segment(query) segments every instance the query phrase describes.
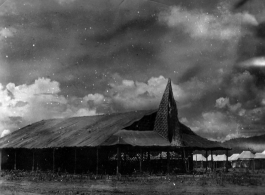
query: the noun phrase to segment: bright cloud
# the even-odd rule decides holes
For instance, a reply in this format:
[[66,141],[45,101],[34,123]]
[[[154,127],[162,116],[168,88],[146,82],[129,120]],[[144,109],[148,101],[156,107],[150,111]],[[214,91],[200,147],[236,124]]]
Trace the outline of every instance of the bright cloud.
[[[122,82],[118,84],[116,83],[112,83],[110,93],[111,91],[111,100],[116,106],[120,106],[125,109],[132,109],[137,110],[152,109],[157,108],[161,99],[167,83],[168,79],[167,79],[162,76],[157,77],[153,77],[149,79],[146,83],[142,82],[135,81],[129,80],[122,80]],[[183,101],[184,99],[185,93],[179,86],[172,83],[172,87],[175,98],[178,101]]]
[[[60,95],[61,90],[59,82],[46,78],[40,78],[34,81],[34,83],[30,84],[15,85],[14,83],[8,83],[5,87],[0,83],[0,130],[7,129],[13,130],[22,127],[26,124],[49,118],[58,118],[91,115],[99,114],[98,110],[111,111],[140,110],[157,108],[164,92],[168,80],[162,76],[158,77],[151,77],[146,83],[130,80],[123,79],[118,83],[111,83],[110,88],[108,93],[102,94],[97,93],[93,94],[89,94],[83,97],[67,96]],[[172,83],[173,92],[177,101],[185,102],[185,100],[189,94],[183,91],[181,87]]]
[[15,29],[13,28],[5,28],[7,27],[0,29],[0,40],[4,39],[5,38],[12,37],[14,35],[15,31]]
[[229,134],[221,141],[226,141],[231,139],[240,138],[246,138],[250,136],[245,136],[241,134],[237,133],[231,133],[233,134]]
[[231,102],[230,101],[229,98],[224,98],[222,97],[216,100],[216,105],[214,105],[218,108],[223,108],[228,107],[230,111],[234,112],[239,110],[241,107],[241,103],[237,103],[233,105],[229,103]]
[[[97,114],[96,108],[92,108],[88,105],[86,101],[88,97],[97,97],[97,95],[90,94],[83,98],[72,97],[70,98],[65,97],[59,94],[61,90],[60,89],[60,84],[56,81],[52,81],[47,78],[39,78],[33,83],[29,85],[24,84],[16,86],[14,83],[8,83],[5,87],[0,83],[0,131],[4,129],[8,129],[13,130],[23,126],[29,123],[35,122],[43,119],[68,117],[77,116],[93,115]],[[90,98],[92,102],[89,103],[99,104],[99,98]]]
[[265,57],[255,57],[257,58],[252,58],[241,63],[240,64],[241,66],[248,67],[252,67],[250,66],[257,67],[264,67],[265,65]]
[[160,20],[167,23],[171,27],[182,27],[191,37],[198,38],[206,38],[226,40],[237,39],[239,38],[242,32],[242,24],[246,24],[257,25],[258,23],[253,15],[251,15],[248,13],[239,13],[235,14],[231,13],[225,5],[220,5],[216,15],[211,14],[202,12],[197,10],[187,10],[181,7],[171,7],[169,12],[163,12],[160,16]]
[[226,114],[218,111],[214,111],[210,112],[206,112],[202,114],[202,118],[199,119],[192,122],[191,127],[193,130],[199,132],[200,134],[209,138],[211,137],[212,138],[219,141],[224,140],[227,135],[231,134],[235,134],[237,130],[239,127],[238,123],[234,120],[234,118],[229,115]]
[[[159,105],[164,91],[168,81],[168,79],[162,76],[157,77],[152,77],[146,82],[142,82],[120,78],[117,82],[110,83],[110,88],[103,94],[98,93],[92,94],[88,94],[84,97],[68,96],[60,95],[60,83],[47,78],[40,78],[36,80],[31,84],[15,85],[14,83],[10,83],[4,86],[0,83],[0,133],[4,133],[4,129],[14,130],[22,127],[30,123],[49,118],[59,118],[81,116],[93,115],[101,113],[134,110],[139,110],[156,109]],[[214,111],[203,112],[199,118],[195,118],[187,119],[185,115],[180,120],[197,132],[204,136],[215,139],[222,140],[235,136],[240,136],[237,131],[241,123],[235,119],[235,115],[242,117],[246,117],[253,121],[261,120],[259,116],[264,112],[261,108],[249,110],[244,109],[240,103],[232,104],[228,97],[221,97],[216,100],[215,107],[220,110]],[[192,79],[188,81],[177,85],[172,82],[172,87],[175,99],[179,108],[189,105],[195,100],[201,98],[202,94],[206,93],[208,89],[205,84],[197,79]],[[237,75],[232,79],[231,88],[235,87],[240,84],[238,88],[240,94],[242,82],[252,78],[248,72]]]
[[6,129],[2,131],[0,138],[5,136],[11,133],[10,130],[6,130]]

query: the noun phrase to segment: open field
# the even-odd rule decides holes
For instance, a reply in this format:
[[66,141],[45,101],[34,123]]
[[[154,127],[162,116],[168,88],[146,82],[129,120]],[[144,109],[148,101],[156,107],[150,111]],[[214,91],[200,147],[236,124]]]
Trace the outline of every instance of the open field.
[[58,194],[68,194],[66,195],[81,194],[85,195],[92,194],[102,194],[106,195],[113,194],[149,194],[156,195],[181,194],[231,194],[229,195],[238,194],[242,195],[253,194],[264,194],[265,190],[265,173],[254,174],[236,173],[230,174],[216,175],[186,175],[164,176],[143,176],[145,177],[133,176],[129,177],[123,176],[121,178],[104,176],[96,177],[97,176],[63,175],[53,175],[51,174],[44,179],[35,174],[28,176],[15,177],[10,174],[2,176],[0,179],[0,194],[9,195],[19,195]]

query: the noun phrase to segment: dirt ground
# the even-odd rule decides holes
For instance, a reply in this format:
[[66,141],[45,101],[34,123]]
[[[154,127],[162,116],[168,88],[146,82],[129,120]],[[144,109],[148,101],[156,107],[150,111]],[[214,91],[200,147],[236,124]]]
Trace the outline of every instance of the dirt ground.
[[254,185],[246,183],[236,184],[232,184],[225,181],[218,182],[214,178],[208,177],[158,177],[150,179],[127,179],[129,178],[119,180],[115,179],[104,179],[80,181],[69,182],[61,181],[29,181],[25,180],[15,181],[11,181],[4,178],[0,178],[0,195],[28,195],[51,194],[82,195],[95,194],[93,195],[101,194],[105,195],[114,194],[126,194],[131,195],[135,194],[152,195],[191,194],[209,195],[212,194],[227,194],[231,195],[238,194],[242,195],[257,194],[265,194],[265,180],[258,184],[254,184]]

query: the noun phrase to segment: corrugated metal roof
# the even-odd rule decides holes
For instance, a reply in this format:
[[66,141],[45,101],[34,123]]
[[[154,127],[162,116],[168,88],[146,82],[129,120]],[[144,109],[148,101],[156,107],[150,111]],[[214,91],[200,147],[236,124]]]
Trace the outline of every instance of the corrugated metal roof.
[[166,139],[159,135],[157,132],[153,131],[143,131],[123,130],[119,130],[118,132],[114,134],[103,143],[102,144],[103,146],[120,145],[142,146],[148,147],[151,146],[170,146],[170,142]]
[[256,153],[254,157],[254,159],[265,159],[265,154],[263,153]]
[[[164,138],[154,131],[144,131],[122,130],[144,117],[155,113],[155,111],[136,111],[134,112],[122,113],[101,115],[69,118],[65,119],[55,119],[45,120],[29,125],[6,136],[0,139],[0,148],[46,148],[69,147],[96,147],[94,146],[125,144],[133,146],[172,146],[168,140]],[[216,142],[208,140],[197,135],[189,128],[181,123],[179,123],[181,138],[185,147],[192,147],[196,149],[225,149]]]
[[248,159],[253,159],[255,155],[251,152],[249,151],[243,151],[238,157],[239,160]]
[[211,141],[201,137],[195,134],[194,135],[190,134],[182,133],[181,136],[182,136],[182,140],[184,145],[184,147],[191,147],[199,149],[224,149],[226,148],[222,147],[216,142]]
[[65,147],[83,147],[87,146],[91,147],[98,146],[101,144],[112,135],[118,131],[122,129],[145,116],[154,113],[154,111],[136,111],[134,112],[123,113],[100,115],[92,116],[78,117],[63,119],[55,119],[45,120],[29,125],[6,136],[0,139],[0,148],[42,148]]
[[238,158],[239,154],[233,154],[227,159],[230,161],[234,161],[238,160]]

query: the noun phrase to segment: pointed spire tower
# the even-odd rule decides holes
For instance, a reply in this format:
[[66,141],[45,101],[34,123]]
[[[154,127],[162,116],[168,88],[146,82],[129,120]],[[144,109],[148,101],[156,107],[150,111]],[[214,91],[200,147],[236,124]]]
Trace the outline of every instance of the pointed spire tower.
[[176,103],[173,94],[172,90],[171,81],[172,80],[168,79],[168,82],[161,101],[158,109],[155,121],[154,130],[155,131],[163,137],[170,141],[171,144],[177,146],[183,146],[181,137],[179,127],[178,113]]

